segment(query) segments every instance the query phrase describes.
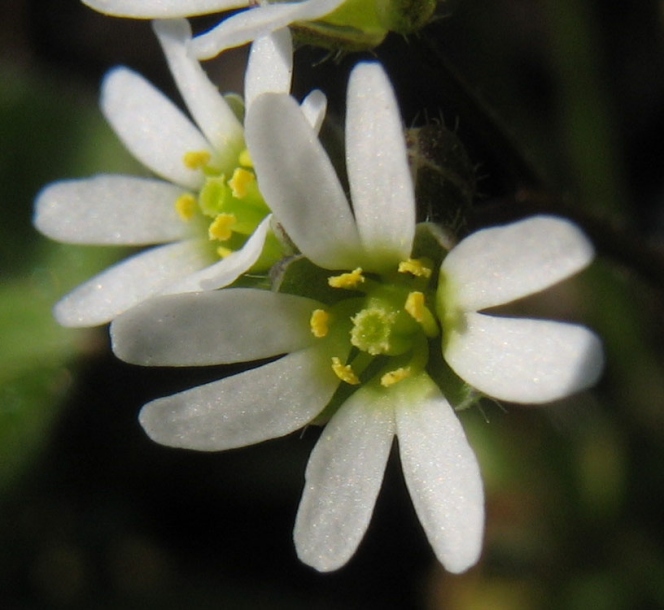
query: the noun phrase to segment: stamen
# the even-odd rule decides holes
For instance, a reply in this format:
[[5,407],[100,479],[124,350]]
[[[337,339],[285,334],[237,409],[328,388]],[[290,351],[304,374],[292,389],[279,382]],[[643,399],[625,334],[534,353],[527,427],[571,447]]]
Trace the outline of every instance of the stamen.
[[239,165],[244,167],[248,167],[253,168],[253,161],[248,150],[249,149],[244,149],[240,154],[238,158]]
[[202,169],[209,164],[211,158],[211,154],[207,151],[191,151],[186,153],[183,158],[184,165],[188,168],[192,170],[198,170]]
[[417,277],[423,277],[428,279],[431,275],[432,269],[426,264],[424,259],[408,259],[399,263],[398,270],[401,273],[409,273]]
[[387,388],[411,376],[412,375],[412,371],[411,367],[401,367],[393,371],[386,373],[382,376],[380,381],[382,386]]
[[354,271],[341,274],[337,276],[332,276],[328,278],[328,285],[334,288],[352,289],[356,288],[359,284],[364,283],[365,279],[362,273],[362,269],[358,267]]
[[213,222],[210,225],[208,231],[210,239],[224,241],[228,240],[232,235],[232,227],[237,223],[237,219],[234,214],[222,213],[217,215]]
[[221,246],[217,248],[217,253],[221,259],[226,258],[235,252],[231,249]]
[[310,320],[311,333],[317,338],[323,338],[328,334],[329,328],[329,322],[330,316],[328,312],[322,309],[315,309],[312,313]]
[[425,295],[421,292],[417,291],[409,292],[404,308],[409,315],[419,323],[423,323],[425,308],[426,310],[425,301]]
[[175,203],[175,207],[178,214],[183,221],[190,221],[195,215],[197,207],[197,199],[191,194],[187,193],[179,196]]
[[422,292],[414,291],[409,293],[404,306],[405,311],[416,321],[420,324],[425,334],[429,337],[434,337],[438,335],[439,329],[435,318],[425,303],[425,296]]
[[231,187],[233,196],[239,199],[244,198],[247,194],[249,185],[255,181],[255,177],[253,173],[243,168],[236,168],[231,179],[228,181],[228,185]]
[[337,377],[343,381],[351,385],[358,385],[360,381],[356,374],[353,371],[350,365],[343,365],[338,357],[332,357],[332,368]]

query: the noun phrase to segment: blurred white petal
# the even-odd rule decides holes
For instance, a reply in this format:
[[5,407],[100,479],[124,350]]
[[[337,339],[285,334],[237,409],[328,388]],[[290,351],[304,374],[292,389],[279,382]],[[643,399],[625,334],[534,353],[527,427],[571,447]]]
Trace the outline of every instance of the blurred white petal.
[[197,61],[190,53],[191,29],[189,24],[185,19],[156,21],[152,24],[168,62],[170,70],[189,111],[203,133],[216,152],[215,158],[219,161],[222,167],[235,164],[239,153],[244,146],[243,127],[228,104]]
[[200,269],[210,263],[199,240],[189,240],[154,248],[125,260],[108,269],[75,289],[55,305],[54,312],[57,321],[64,326],[82,327],[99,325],[105,323],[149,297],[159,293],[163,288],[183,277]]
[[306,481],[295,524],[294,537],[297,553],[302,561],[322,572],[332,571],[344,565],[355,552],[368,526],[382,481],[395,430],[394,412],[389,392],[363,387],[353,393],[325,427],[311,455],[306,471]]
[[245,75],[245,106],[249,107],[255,98],[262,93],[271,92],[289,93],[291,86],[293,48],[291,35],[289,29],[285,28],[277,31],[255,40],[252,45]]
[[457,374],[482,393],[498,399],[521,403],[545,403],[565,397],[593,385],[601,374],[604,360],[600,340],[594,333],[582,326],[553,321],[498,317],[475,313],[464,314],[464,325],[445,339],[444,357]]
[[391,388],[398,403],[396,410],[396,426],[403,472],[417,514],[438,559],[448,571],[455,573],[463,572],[477,562],[482,548],[484,525],[484,499],[482,479],[477,460],[456,414],[431,379],[423,374],[416,378],[404,380]]
[[155,19],[153,18],[177,18],[219,12],[232,9],[251,6],[251,0],[81,0],[84,4],[97,11],[114,16]]
[[52,239],[70,243],[106,245],[141,245],[167,242],[185,238],[192,234],[192,227],[181,219],[175,210],[175,202],[185,191],[180,187],[158,180],[118,175],[100,175],[91,178],[56,182],[43,189],[37,198],[34,223],[38,230]]
[[184,154],[191,151],[207,151],[214,157],[214,152],[205,138],[189,119],[166,97],[141,76],[130,70],[121,67],[108,71],[102,85],[101,108],[108,121],[130,152],[147,167],[164,178],[191,189],[196,189],[203,184],[202,172],[188,169],[183,162]]
[[330,400],[339,382],[329,366],[328,356],[314,347],[290,354],[277,361],[237,375],[148,403],[140,412],[140,422],[147,433],[154,441],[165,445],[207,451],[216,451],[245,446],[285,435],[305,425],[317,416]]
[[444,259],[441,269],[445,281],[450,284],[444,289],[457,308],[473,311],[507,303],[547,288],[576,273],[588,265],[594,256],[593,245],[576,225],[565,219],[547,216],[536,216],[511,224],[479,231],[462,240]]
[[414,190],[406,152],[403,128],[393,89],[383,69],[377,63],[364,63],[357,66],[351,74],[349,83],[345,133],[347,164],[353,210],[364,249],[380,264],[393,266],[411,255],[415,226],[415,211]]
[[315,20],[331,12],[344,2],[344,0],[306,0],[298,2],[262,5],[232,16],[207,32],[195,38],[193,42],[194,52],[199,59],[209,59],[219,54],[222,50],[242,45],[262,37],[276,30],[284,28],[296,21]]
[[262,290],[229,288],[225,290],[162,296],[150,299],[133,308],[114,320],[111,329],[114,353],[122,360],[146,366],[200,366],[248,361],[274,356],[304,348],[315,341],[309,323],[312,311],[322,306],[315,301],[301,297]]
[[301,104],[301,108],[307,120],[312,127],[314,132],[318,134],[322,126],[325,117],[327,106],[327,99],[321,90],[314,90],[304,98]]
[[296,101],[285,94],[266,93],[257,98],[249,108],[245,125],[247,142],[251,153],[262,194],[278,220],[299,249],[318,266],[329,269],[353,269],[362,255],[356,225],[337,175],[325,151]]

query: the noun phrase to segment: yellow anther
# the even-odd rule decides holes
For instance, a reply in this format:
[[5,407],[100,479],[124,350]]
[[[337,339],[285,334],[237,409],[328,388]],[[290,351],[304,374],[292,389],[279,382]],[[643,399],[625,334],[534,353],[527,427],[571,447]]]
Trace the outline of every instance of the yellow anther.
[[382,386],[387,388],[395,384],[412,375],[412,371],[410,367],[402,367],[392,371],[386,373],[382,376],[380,381]]
[[417,277],[430,278],[432,271],[430,267],[424,263],[423,259],[408,259],[399,263],[398,270],[401,273],[409,273]]
[[323,338],[328,334],[329,328],[329,322],[330,316],[328,312],[322,309],[315,309],[312,313],[310,320],[310,326],[312,334],[317,338]]
[[231,255],[234,251],[228,248],[226,248],[222,246],[221,246],[217,248],[217,253],[221,259],[226,258]]
[[197,207],[197,199],[192,195],[187,193],[182,195],[176,200],[175,205],[176,210],[181,219],[185,221],[190,221],[195,215]]
[[353,371],[350,365],[343,365],[338,357],[332,357],[332,368],[337,377],[343,381],[351,385],[358,385],[360,381],[356,374]]
[[410,293],[409,292],[404,308],[409,315],[418,322],[422,323],[424,319],[426,306],[425,305],[425,295],[421,292],[415,291]]
[[184,165],[188,168],[192,170],[198,170],[202,169],[209,164],[211,158],[211,154],[207,151],[191,151],[186,153],[183,158]]
[[253,161],[248,150],[249,149],[244,149],[240,154],[238,158],[239,165],[244,167],[248,167],[253,168]]
[[412,291],[407,297],[404,309],[414,320],[420,324],[425,334],[429,337],[433,337],[437,336],[439,332],[439,328],[435,318],[425,303],[425,296],[422,292],[416,291]]
[[208,231],[210,239],[222,241],[228,240],[232,235],[232,227],[237,223],[237,219],[234,214],[222,213],[217,215],[213,222],[210,225]]
[[362,269],[358,267],[354,271],[334,276],[328,278],[328,283],[331,287],[336,288],[353,289],[366,280],[362,274]]
[[231,179],[227,182],[232,190],[233,196],[239,199],[244,198],[247,194],[249,185],[256,180],[252,172],[242,168],[236,168]]

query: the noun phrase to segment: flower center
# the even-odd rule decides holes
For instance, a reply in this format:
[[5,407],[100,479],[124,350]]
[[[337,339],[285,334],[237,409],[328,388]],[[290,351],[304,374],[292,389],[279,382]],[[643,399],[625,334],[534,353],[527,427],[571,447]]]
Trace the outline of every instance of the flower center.
[[425,259],[417,260],[410,259],[402,262],[394,272],[383,275],[365,275],[361,268],[329,277],[328,286],[353,293],[349,298],[343,298],[328,309],[317,309],[312,312],[310,323],[312,335],[322,340],[332,336],[331,346],[346,343],[348,358],[342,358],[335,352],[331,357],[331,369],[345,384],[356,385],[378,377],[383,387],[389,387],[422,370],[428,361],[428,339],[437,336],[439,332],[438,324],[427,303],[433,303],[433,292],[429,287],[431,276],[431,263]]
[[[207,235],[218,257],[224,258],[243,247],[247,240],[270,212],[258,188],[251,158],[246,148],[238,155],[235,166],[225,172],[216,167],[210,153],[206,151],[190,151],[184,155],[183,162],[189,169],[200,171],[206,180],[198,193],[185,193],[176,200],[175,207],[180,217],[184,222],[202,221],[203,226],[207,226]],[[260,270],[267,270],[274,261],[269,255],[266,260],[259,260]],[[277,239],[273,236],[269,236],[266,251],[275,246],[271,242]]]

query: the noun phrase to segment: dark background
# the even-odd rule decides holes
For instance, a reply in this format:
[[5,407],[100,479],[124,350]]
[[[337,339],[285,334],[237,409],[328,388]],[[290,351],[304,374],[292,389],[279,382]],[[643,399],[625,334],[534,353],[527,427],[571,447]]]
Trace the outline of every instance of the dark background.
[[[415,516],[394,454],[367,536],[348,566],[323,576],[297,561],[290,536],[307,458],[318,434],[315,428],[257,446],[214,455],[175,450],[154,445],[141,431],[136,416],[145,401],[226,374],[229,370],[148,370],[123,364],[111,357],[105,330],[80,331],[58,329],[49,309],[61,295],[121,253],[56,245],[39,236],[31,226],[32,202],[40,187],[53,180],[107,171],[141,172],[115,140],[96,107],[99,81],[107,69],[121,62],[137,70],[178,99],[148,22],[104,18],[73,0],[5,0],[0,6],[0,443],[0,601],[8,609],[131,608],[500,609],[561,608],[633,609],[664,608],[664,263],[664,6],[653,0],[455,0],[441,4],[437,21],[409,40],[393,35],[375,53],[328,59],[322,50],[302,49],[296,53],[295,93],[321,86],[329,96],[331,123],[342,118],[347,73],[358,59],[381,59],[394,82],[407,126],[441,119],[464,142],[478,178],[476,205],[468,223],[475,226],[545,210],[571,216],[584,226],[598,245],[598,263],[554,293],[527,305],[525,311],[588,323],[604,337],[607,354],[606,374],[597,389],[558,404],[534,408],[486,403],[460,415],[482,465],[487,493],[487,536],[482,562],[463,576],[449,575],[437,564]],[[241,91],[242,50],[205,65],[223,91]],[[214,21],[197,19],[197,29]]]

